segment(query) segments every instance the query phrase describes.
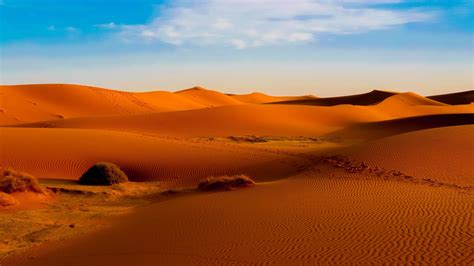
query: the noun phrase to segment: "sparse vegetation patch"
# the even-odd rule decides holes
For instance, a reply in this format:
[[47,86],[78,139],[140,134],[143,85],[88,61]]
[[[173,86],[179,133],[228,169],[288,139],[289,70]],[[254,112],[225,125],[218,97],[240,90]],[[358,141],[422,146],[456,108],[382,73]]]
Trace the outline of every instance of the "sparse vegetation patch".
[[110,185],[128,182],[128,178],[126,174],[116,165],[112,163],[108,162],[99,162],[94,165],[90,168],[83,174],[79,180],[79,183],[83,185]]
[[229,176],[209,177],[201,181],[198,185],[198,189],[206,191],[217,190],[231,190],[244,187],[250,187],[256,183],[249,177],[245,175],[235,175],[233,176]]
[[0,192],[8,193],[10,194],[16,192],[25,192],[29,191],[31,192],[42,193],[43,191],[39,184],[37,178],[29,174],[22,172],[16,171],[12,169],[0,169]]

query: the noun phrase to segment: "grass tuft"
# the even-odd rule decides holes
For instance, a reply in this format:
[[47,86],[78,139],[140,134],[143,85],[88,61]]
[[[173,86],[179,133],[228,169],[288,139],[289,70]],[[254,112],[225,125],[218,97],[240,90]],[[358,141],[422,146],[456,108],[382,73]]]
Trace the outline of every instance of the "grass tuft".
[[229,176],[209,177],[199,182],[198,189],[206,191],[217,190],[232,190],[237,188],[250,187],[256,183],[249,177],[245,175],[235,175],[233,176]]

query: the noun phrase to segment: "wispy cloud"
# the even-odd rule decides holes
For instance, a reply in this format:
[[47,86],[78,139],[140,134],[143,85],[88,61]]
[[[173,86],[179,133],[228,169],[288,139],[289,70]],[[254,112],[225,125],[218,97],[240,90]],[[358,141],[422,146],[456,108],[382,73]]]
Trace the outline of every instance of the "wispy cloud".
[[66,27],[65,30],[69,33],[78,33],[79,31],[77,28],[70,26]]
[[156,41],[178,45],[186,44],[205,45],[223,45],[232,46],[238,49],[278,44],[309,42],[313,41],[321,34],[352,34],[384,29],[395,26],[410,23],[427,21],[433,18],[434,13],[412,9],[389,9],[380,7],[380,4],[396,3],[401,1],[393,0],[296,0],[291,1],[251,0],[208,0],[195,2],[179,0],[168,6],[163,6],[157,17],[147,24],[118,26],[114,23],[104,24],[102,28],[117,28],[121,37],[128,41],[144,41],[151,42]]
[[110,23],[100,24],[94,25],[97,27],[103,29],[114,29],[120,26],[118,25],[113,22],[108,22]]

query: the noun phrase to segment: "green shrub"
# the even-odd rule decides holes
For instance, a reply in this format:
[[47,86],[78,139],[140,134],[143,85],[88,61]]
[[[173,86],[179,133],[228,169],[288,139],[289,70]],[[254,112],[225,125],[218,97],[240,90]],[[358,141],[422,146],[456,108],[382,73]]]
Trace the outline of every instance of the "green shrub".
[[209,177],[199,182],[198,189],[207,191],[212,190],[232,190],[236,188],[247,187],[254,185],[255,183],[251,178],[245,175],[236,175],[232,176]]
[[94,165],[90,168],[83,174],[79,180],[79,183],[85,185],[111,185],[126,182],[128,182],[128,178],[126,174],[116,165],[112,163],[106,162],[99,162]]
[[20,172],[10,169],[0,169],[0,192],[10,193],[19,192],[31,191],[32,192],[41,193],[43,192],[36,177],[26,173]]

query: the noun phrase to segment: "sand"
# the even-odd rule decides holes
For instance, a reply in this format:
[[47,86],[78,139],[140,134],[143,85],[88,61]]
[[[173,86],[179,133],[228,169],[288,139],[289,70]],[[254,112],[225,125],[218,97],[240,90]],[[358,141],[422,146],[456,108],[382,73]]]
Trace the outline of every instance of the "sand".
[[273,264],[281,265],[296,264],[339,264],[357,263],[390,264],[422,262],[429,264],[455,264],[468,265],[474,261],[469,233],[471,203],[472,197],[446,188],[439,188],[393,181],[339,176],[328,178],[321,174],[311,174],[232,192],[208,193],[179,197],[171,201],[160,202],[138,210],[134,213],[117,221],[115,227],[75,241],[38,249],[26,254],[31,260],[19,257],[6,262],[15,262],[22,265],[131,265],[153,265],[157,264],[172,265]]
[[441,102],[448,104],[454,105],[465,104],[471,104],[474,100],[474,90],[469,90],[471,91],[467,91],[455,93],[451,93],[439,95],[428,96],[427,98],[432,99],[436,101]]
[[374,165],[380,166],[389,169],[396,169],[404,173],[421,178],[449,184],[455,184],[468,187],[474,187],[474,167],[472,166],[474,157],[474,125],[463,126],[443,127],[418,131],[397,135],[366,143],[350,149],[343,153],[351,158]]
[[253,149],[245,146],[205,141],[192,141],[163,138],[120,132],[93,130],[67,129],[22,128],[0,128],[0,133],[2,141],[2,152],[0,156],[0,165],[24,171],[40,177],[77,180],[88,168],[97,162],[106,161],[112,162],[120,166],[127,174],[132,181],[172,181],[182,185],[196,182],[206,176],[229,174],[248,174],[260,180],[275,179],[291,175],[309,163],[304,159],[260,149]]
[[[176,92],[125,92],[79,85],[48,84],[40,85],[0,86],[0,165],[31,173],[39,178],[44,187],[51,186],[48,201],[35,205],[15,194],[10,201],[19,200],[23,210],[0,206],[0,211],[9,215],[0,222],[0,230],[11,228],[7,242],[16,237],[15,244],[0,242],[0,250],[8,250],[9,256],[0,256],[1,265],[213,265],[270,264],[282,265],[321,264],[400,264],[413,263],[470,265],[474,264],[471,214],[474,184],[473,157],[474,107],[469,100],[471,92],[426,97],[413,93],[375,91],[358,95],[324,98],[312,96],[274,96],[257,93],[241,95],[227,94],[199,87]],[[74,183],[91,165],[100,161],[108,161],[119,165],[133,182],[128,187],[91,189]],[[253,187],[223,192],[200,192],[194,189],[201,179],[211,176],[247,174],[257,182]],[[67,226],[71,223],[84,224],[76,233]],[[11,219],[21,221],[13,227]],[[59,239],[62,231],[68,236]]]

